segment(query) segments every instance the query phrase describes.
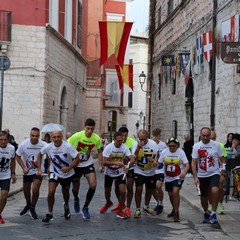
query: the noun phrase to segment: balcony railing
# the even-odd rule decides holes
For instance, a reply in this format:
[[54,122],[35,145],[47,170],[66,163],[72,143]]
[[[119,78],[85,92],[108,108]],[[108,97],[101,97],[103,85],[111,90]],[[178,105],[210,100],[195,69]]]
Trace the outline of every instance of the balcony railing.
[[0,43],[3,42],[11,42],[11,33],[12,25],[11,14],[13,14],[9,11],[6,11],[0,10]]

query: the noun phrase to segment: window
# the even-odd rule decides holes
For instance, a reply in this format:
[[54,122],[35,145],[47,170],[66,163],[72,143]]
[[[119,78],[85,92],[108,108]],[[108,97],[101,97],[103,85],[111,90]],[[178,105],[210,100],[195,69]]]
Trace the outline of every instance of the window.
[[161,24],[161,11],[162,11],[161,7],[159,7],[158,12],[158,28]]
[[174,0],[169,0],[168,3],[168,15],[170,15],[171,14],[173,10]]
[[77,22],[78,20],[77,25],[77,45],[80,49],[82,45],[82,4],[79,0],[78,3],[78,17]]
[[128,107],[131,108],[133,107],[132,98],[133,100],[133,94],[134,93],[130,92],[128,94]]
[[161,100],[161,90],[162,86],[161,83],[162,85],[161,77],[161,73],[159,73],[158,76],[159,83],[158,96],[158,100]]

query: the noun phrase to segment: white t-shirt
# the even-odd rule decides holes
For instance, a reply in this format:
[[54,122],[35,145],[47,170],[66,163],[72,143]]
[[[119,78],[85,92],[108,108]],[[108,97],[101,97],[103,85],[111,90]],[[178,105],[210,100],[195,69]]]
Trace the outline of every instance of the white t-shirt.
[[10,179],[11,177],[11,162],[12,160],[15,156],[15,147],[8,143],[5,149],[0,147],[0,180]]
[[194,144],[193,148],[192,157],[193,158],[198,160],[198,177],[209,177],[219,173],[219,158],[223,156],[224,156],[224,154],[219,143],[215,141],[211,140],[209,140],[211,141],[207,144],[202,143],[202,141],[198,142],[199,143]]
[[[120,144],[122,145],[118,148],[115,146],[113,142],[109,144],[108,144],[104,150],[103,153],[103,157],[109,158],[109,161],[112,162],[123,162],[124,157],[127,156],[127,157],[132,155],[129,149],[125,144]],[[117,165],[112,165],[110,166],[106,166],[104,172],[107,175],[111,177],[117,177],[124,174],[124,168]]]
[[[33,145],[30,141],[30,139],[26,139],[20,144],[16,152],[17,155],[21,157],[25,166],[29,168],[29,172],[25,175],[31,175],[36,174],[38,170],[37,161],[38,154],[43,146],[47,144],[47,143],[41,140],[39,140],[37,144]],[[44,163],[42,160],[42,164],[41,168],[43,171],[44,167]]]
[[165,173],[165,182],[170,182],[175,180],[179,178],[184,169],[184,165],[188,163],[188,160],[186,156],[184,151],[180,148],[177,148],[176,152],[172,153],[173,152],[170,152],[169,148],[163,150],[158,161],[163,164],[164,169]]
[[[148,139],[148,142],[140,149],[138,154],[136,157],[137,162],[134,168],[134,173],[136,173],[145,176],[151,176],[155,175],[155,170],[152,165],[152,163],[148,162],[148,158],[151,157],[155,158],[157,156],[158,148],[156,142],[151,139]],[[132,151],[134,154],[137,147],[138,143],[138,142],[136,141],[133,145]]]
[[[163,150],[167,148],[167,146],[164,142],[160,141],[161,142],[157,143],[158,149],[158,154],[156,154],[160,157]],[[164,169],[162,164],[155,170],[155,174],[159,174],[164,173]]]
[[78,151],[69,143],[65,141],[63,141],[61,145],[62,146],[57,147],[54,145],[54,141],[44,146],[41,150],[41,154],[46,154],[49,156],[50,160],[50,172],[55,173],[58,177],[63,178],[67,178],[71,177],[74,173],[74,169],[71,169],[69,172],[65,173],[62,172],[60,168],[68,166],[73,162],[73,159],[78,155]]

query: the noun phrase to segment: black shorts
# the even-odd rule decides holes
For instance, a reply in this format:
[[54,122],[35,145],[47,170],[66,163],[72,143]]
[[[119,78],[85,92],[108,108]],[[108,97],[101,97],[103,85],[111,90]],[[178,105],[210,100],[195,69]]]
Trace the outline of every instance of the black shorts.
[[220,176],[219,174],[215,174],[215,175],[209,177],[199,178],[200,186],[201,196],[204,197],[208,197],[208,190],[213,187],[219,187],[220,181]]
[[156,182],[155,175],[151,176],[145,176],[140,174],[136,174],[135,172],[134,177],[134,178],[136,186],[140,186],[144,184],[150,189],[155,189],[156,187]]
[[134,178],[134,169],[130,169],[127,174],[127,179],[130,178]]
[[33,182],[34,179],[38,179],[38,180],[42,181],[42,176],[36,175],[38,174],[34,174],[32,175],[23,175],[23,181],[24,183],[29,182]]
[[159,174],[155,174],[155,178],[157,182],[158,181],[164,182],[164,174],[162,173],[157,173]]
[[181,189],[182,185],[184,181],[185,180],[178,179],[170,182],[165,182],[165,189],[167,192],[171,192],[173,191],[173,187],[177,187]]
[[95,173],[95,168],[93,164],[90,165],[85,167],[78,167],[74,168],[75,174],[73,176],[73,182],[79,180],[82,176],[83,174],[84,176],[90,173]]
[[0,180],[0,189],[3,190],[9,191],[10,190],[10,186],[11,178],[9,179]]
[[52,182],[54,182],[61,185],[62,187],[66,189],[70,189],[70,186],[73,179],[73,176],[66,178],[62,178],[58,177],[55,173],[50,173],[49,176],[49,183]]
[[122,184],[126,184],[126,180],[127,179],[123,180],[123,175],[122,175],[115,177],[111,177],[107,175],[105,175],[104,188],[111,188],[112,186],[113,181],[116,180],[116,183],[117,185]]

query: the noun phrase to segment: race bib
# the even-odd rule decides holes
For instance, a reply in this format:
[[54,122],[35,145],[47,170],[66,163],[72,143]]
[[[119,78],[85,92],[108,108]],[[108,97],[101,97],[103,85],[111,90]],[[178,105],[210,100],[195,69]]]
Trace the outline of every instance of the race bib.
[[170,165],[166,165],[166,175],[170,177],[174,177],[179,175],[181,174],[181,170],[179,165],[174,165],[168,164]]

